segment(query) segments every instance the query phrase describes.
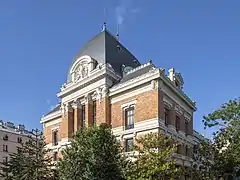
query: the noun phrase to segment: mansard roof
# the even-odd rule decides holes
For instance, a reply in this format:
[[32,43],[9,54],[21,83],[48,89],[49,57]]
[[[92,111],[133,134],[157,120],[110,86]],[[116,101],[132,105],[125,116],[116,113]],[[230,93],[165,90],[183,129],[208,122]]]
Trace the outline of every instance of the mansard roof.
[[54,107],[51,111],[44,115],[45,116],[46,116],[59,110],[60,110],[61,105],[62,104],[58,103],[55,108]]
[[82,56],[87,55],[91,57],[97,61],[99,63],[105,64],[106,63],[110,63],[113,68],[119,75],[122,75],[122,65],[130,66],[134,68],[140,65],[140,64],[136,57],[126,48],[106,29],[104,29],[104,30],[94,37],[83,46],[75,59],[72,64],[78,59]]

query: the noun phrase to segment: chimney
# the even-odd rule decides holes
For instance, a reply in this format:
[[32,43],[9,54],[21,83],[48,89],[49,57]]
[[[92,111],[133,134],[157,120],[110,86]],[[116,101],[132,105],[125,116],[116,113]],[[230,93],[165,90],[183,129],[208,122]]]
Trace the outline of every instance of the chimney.
[[168,76],[171,81],[174,81],[175,72],[174,68],[172,68],[168,70],[169,74]]
[[25,126],[20,124],[18,126],[18,130],[20,131],[24,131],[25,130]]
[[10,128],[14,128],[14,124],[11,122],[6,122],[6,126]]

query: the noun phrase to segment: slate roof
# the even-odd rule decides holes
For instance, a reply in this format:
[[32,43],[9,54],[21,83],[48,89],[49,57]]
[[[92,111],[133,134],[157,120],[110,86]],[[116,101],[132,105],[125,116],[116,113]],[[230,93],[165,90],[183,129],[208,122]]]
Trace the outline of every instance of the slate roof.
[[61,103],[57,104],[55,108],[50,111],[46,114],[44,116],[48,115],[57,111],[60,110],[61,105],[59,104]]
[[89,55],[99,63],[103,63],[103,64],[107,63],[111,64],[111,65],[116,72],[120,75],[122,75],[122,65],[130,66],[134,68],[140,65],[141,65],[135,56],[128,50],[106,29],[105,29],[85,44],[80,50],[72,64],[80,57],[85,55]]
[[138,70],[136,67],[136,71],[135,69],[133,72],[131,72],[123,77],[120,82],[121,83],[128,81],[144,74],[148,73],[151,69],[155,67],[153,64],[150,64],[148,65],[141,68],[140,66]]

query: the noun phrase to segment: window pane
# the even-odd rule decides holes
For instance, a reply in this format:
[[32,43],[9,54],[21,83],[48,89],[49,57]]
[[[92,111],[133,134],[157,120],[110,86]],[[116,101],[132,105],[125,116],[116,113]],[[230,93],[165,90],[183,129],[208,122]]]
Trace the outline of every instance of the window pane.
[[82,118],[81,116],[82,122],[82,127],[85,127],[85,120],[86,122],[85,117],[85,105],[82,105]]
[[133,143],[133,138],[129,139],[126,139],[126,152],[128,152],[132,151]]
[[134,128],[134,109],[135,108],[131,107],[125,110],[125,128],[128,129]]

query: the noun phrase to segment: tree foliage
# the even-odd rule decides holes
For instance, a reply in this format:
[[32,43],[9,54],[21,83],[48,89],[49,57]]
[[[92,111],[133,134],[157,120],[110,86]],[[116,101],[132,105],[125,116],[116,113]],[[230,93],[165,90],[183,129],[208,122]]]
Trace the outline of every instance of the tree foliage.
[[8,162],[3,162],[1,165],[1,172],[2,170],[1,176],[8,180],[50,180],[54,179],[54,175],[52,169],[53,165],[51,160],[53,159],[49,156],[49,152],[46,148],[46,145],[43,137],[39,130],[33,130],[31,135],[29,135],[28,140],[20,145],[18,148],[17,152],[10,154],[10,158]]
[[110,128],[105,124],[103,124],[98,127],[81,128],[74,136],[70,147],[68,147],[62,152],[63,156],[58,165],[60,179],[65,180],[113,180],[119,180],[123,178],[122,164],[123,164],[125,160],[122,156],[120,152],[120,145],[117,141],[115,137],[112,133]]
[[167,137],[161,133],[149,133],[136,139],[136,144],[133,148],[135,153],[132,158],[132,162],[131,167],[127,173],[126,180],[147,180],[145,179],[152,180],[173,179],[176,179],[183,170],[177,166],[173,158],[174,154],[176,150],[176,144],[174,144],[170,137]]
[[199,144],[198,153],[196,154],[194,154],[193,159],[197,166],[193,166],[189,173],[191,173],[192,180],[210,180],[215,179],[213,178],[217,176],[211,167],[214,165],[213,160],[214,156],[213,155],[214,148],[213,150],[212,145],[210,141],[203,141]]
[[225,174],[231,174],[234,176],[238,176],[239,172],[240,164],[240,110],[240,99],[235,99],[228,102],[222,105],[220,109],[218,109],[204,117],[203,121],[206,128],[212,128],[216,129],[213,134],[213,138],[214,142],[211,145],[211,153],[213,156],[213,162],[214,162],[210,168],[215,174],[219,174],[223,176]]

